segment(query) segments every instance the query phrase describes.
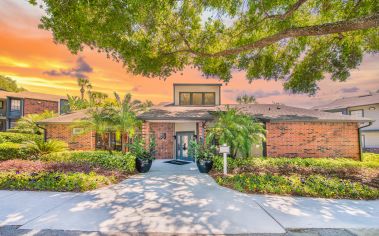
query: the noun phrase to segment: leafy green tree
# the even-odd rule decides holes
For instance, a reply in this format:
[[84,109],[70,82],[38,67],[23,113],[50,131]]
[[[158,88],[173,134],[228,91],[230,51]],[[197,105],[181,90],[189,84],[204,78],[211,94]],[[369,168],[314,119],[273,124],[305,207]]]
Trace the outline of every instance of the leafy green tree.
[[261,142],[264,138],[265,131],[262,124],[254,121],[254,119],[248,115],[242,113],[235,109],[228,107],[226,111],[218,111],[216,115],[216,121],[213,127],[209,128],[207,131],[207,135],[206,140],[209,145],[216,139],[221,145],[225,143],[229,145],[231,149],[231,154],[234,158],[239,154],[245,157],[249,157],[251,150],[253,144],[257,144]]
[[[252,1],[238,0],[223,1],[213,0],[148,0],[142,1],[100,0],[94,1],[80,0],[74,1],[42,0],[46,15],[42,16],[40,28],[52,31],[56,42],[65,44],[75,54],[86,46],[97,49],[125,65],[129,71],[146,76],[165,78],[187,66],[194,66],[208,76],[216,76],[226,82],[231,80],[233,70],[244,70],[248,81],[259,79],[284,80],[284,88],[295,93],[315,93],[318,88],[317,83],[327,76],[334,81],[345,81],[350,75],[349,71],[359,65],[365,53],[377,53],[379,49],[379,0],[256,0]],[[37,4],[35,0],[28,0],[33,4]]]
[[95,91],[91,91],[93,92],[89,92],[89,98],[90,102],[89,103],[91,107],[94,106],[102,106],[103,103],[104,105],[104,101],[107,97],[108,99],[108,95],[104,93]]
[[90,107],[90,103],[87,100],[79,98],[80,97],[75,96],[67,95],[68,102],[68,106],[70,111],[75,111],[85,109],[89,107]]
[[39,121],[57,116],[56,112],[51,111],[47,110],[40,114],[30,114],[25,116],[21,118],[16,122],[16,126],[9,130],[12,132],[22,133],[37,134],[39,135],[43,133],[43,129],[40,128],[37,123]]
[[9,77],[2,75],[0,75],[0,90],[2,90],[10,92],[14,92],[27,91],[23,88],[19,87],[18,86],[15,80],[14,80]]
[[243,94],[243,95],[237,97],[236,100],[239,104],[255,104],[257,103],[256,98],[252,95]]

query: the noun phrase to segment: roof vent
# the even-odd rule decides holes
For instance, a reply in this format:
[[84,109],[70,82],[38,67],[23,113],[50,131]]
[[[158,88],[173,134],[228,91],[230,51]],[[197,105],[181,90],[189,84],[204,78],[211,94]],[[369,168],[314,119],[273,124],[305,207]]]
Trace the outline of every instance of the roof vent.
[[282,109],[278,106],[277,109],[278,110]]

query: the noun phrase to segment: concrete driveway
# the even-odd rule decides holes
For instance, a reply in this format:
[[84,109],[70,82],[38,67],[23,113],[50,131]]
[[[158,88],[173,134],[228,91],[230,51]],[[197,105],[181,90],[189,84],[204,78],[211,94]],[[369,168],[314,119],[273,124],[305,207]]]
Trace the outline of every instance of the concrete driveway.
[[98,231],[106,233],[128,232],[192,234],[249,234],[254,233],[281,234],[285,233],[285,229],[296,228],[352,228],[356,230],[365,229],[379,229],[379,201],[365,201],[333,200],[253,195],[242,194],[219,186],[207,175],[199,174],[195,165],[191,164],[181,166],[163,163],[163,161],[155,161],[150,172],[143,175],[138,175],[119,184],[94,191],[82,193],[0,191],[0,226],[18,225],[22,229],[31,229],[35,232],[44,229],[88,231]]

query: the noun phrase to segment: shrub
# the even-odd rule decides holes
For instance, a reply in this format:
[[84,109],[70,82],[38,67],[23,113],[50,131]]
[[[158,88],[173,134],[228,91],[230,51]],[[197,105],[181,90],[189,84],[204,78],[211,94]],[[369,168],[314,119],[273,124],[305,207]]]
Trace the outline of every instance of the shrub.
[[4,142],[6,143],[0,143],[0,161],[8,160],[13,159],[24,159],[28,158],[31,154],[30,150],[24,147],[20,144],[16,143]]
[[[228,158],[228,169],[232,171],[237,168],[248,168],[249,166],[262,167],[277,167],[281,168],[296,167],[305,167],[322,168],[326,170],[332,170],[344,168],[379,168],[379,154],[371,154],[364,154],[363,161],[356,161],[351,159],[343,158],[235,158],[237,159]],[[216,171],[223,171],[223,157],[215,157],[214,160],[214,164],[213,166]]]
[[29,150],[34,156],[38,156],[51,153],[54,152],[59,152],[67,150],[68,146],[68,144],[62,141],[50,139],[46,141],[46,142],[42,140],[30,141],[25,142],[23,146]]
[[8,142],[17,143],[21,143],[32,140],[42,140],[43,138],[43,136],[41,135],[29,134],[18,133],[6,132],[0,132],[0,143]]
[[119,170],[128,173],[134,173],[135,169],[135,157],[129,153],[123,154],[120,152],[114,152],[111,154],[106,151],[72,151],[70,152],[65,152],[53,153],[42,156],[41,159],[46,161],[65,162],[88,163],[94,166],[98,166],[106,169],[113,170]]
[[278,194],[316,197],[337,198],[364,199],[375,199],[379,198],[379,189],[375,188],[371,188],[365,185],[347,180],[342,180],[338,178],[330,178],[319,175],[313,175],[302,177],[298,175],[284,176],[268,174],[257,175],[255,174],[238,174],[238,175],[223,177],[220,176],[216,177],[216,181],[221,185],[227,186],[242,192],[249,192],[269,194]]
[[92,190],[115,182],[115,178],[96,174],[92,172],[88,174],[80,173],[72,173],[50,172],[28,173],[2,172],[0,172],[0,189],[19,190],[33,190],[56,191],[83,191]]

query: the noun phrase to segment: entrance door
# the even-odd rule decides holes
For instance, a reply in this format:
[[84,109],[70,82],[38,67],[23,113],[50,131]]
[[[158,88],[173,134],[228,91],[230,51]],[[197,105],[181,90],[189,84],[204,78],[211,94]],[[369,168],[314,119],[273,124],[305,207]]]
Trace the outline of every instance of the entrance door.
[[193,161],[193,157],[189,156],[188,147],[189,149],[189,142],[193,139],[194,133],[192,132],[177,132],[176,135],[176,159],[191,161]]

